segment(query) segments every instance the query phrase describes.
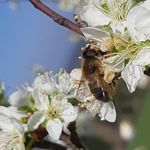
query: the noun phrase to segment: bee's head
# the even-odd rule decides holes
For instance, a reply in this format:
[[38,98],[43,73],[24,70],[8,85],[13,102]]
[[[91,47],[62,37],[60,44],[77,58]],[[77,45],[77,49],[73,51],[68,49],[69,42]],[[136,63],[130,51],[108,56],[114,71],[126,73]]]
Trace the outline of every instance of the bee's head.
[[82,54],[83,58],[88,59],[95,59],[97,55],[98,57],[100,54],[100,50],[95,49],[93,46],[94,45],[87,45],[86,48],[83,49],[83,53]]

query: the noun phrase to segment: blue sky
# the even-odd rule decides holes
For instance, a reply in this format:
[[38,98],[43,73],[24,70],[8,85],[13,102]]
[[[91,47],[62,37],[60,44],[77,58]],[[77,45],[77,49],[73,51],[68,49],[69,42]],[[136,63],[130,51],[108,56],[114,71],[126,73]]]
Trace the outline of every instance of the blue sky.
[[[72,43],[68,40],[68,36],[71,32],[67,29],[60,26],[55,23],[42,13],[34,8],[29,2],[21,2],[20,7],[17,11],[13,11],[8,7],[8,3],[6,2],[4,3],[0,3],[0,19],[1,17],[0,26],[0,52],[1,56],[0,61],[0,80],[4,81],[6,88],[7,94],[15,90],[16,86],[21,86],[25,81],[30,83],[33,79],[33,74],[30,68],[35,64],[39,64],[43,66],[46,70],[51,69],[57,72],[62,66],[68,70],[73,66],[77,66],[78,58],[77,58],[80,54],[79,42]],[[53,5],[51,6],[58,12],[62,13],[57,6]],[[68,13],[64,13],[65,16],[69,17],[73,14]]]

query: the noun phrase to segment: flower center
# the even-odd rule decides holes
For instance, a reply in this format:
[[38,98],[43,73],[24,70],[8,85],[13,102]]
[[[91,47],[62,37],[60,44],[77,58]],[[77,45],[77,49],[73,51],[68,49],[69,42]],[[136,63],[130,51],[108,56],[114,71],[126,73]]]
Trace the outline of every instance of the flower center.
[[49,119],[60,118],[60,111],[59,107],[58,107],[54,105],[55,106],[50,106],[48,109],[47,116],[48,114]]
[[132,0],[121,0],[123,1],[117,0],[103,0],[105,1],[101,4],[100,9],[102,9],[104,13],[106,13],[109,17],[118,22],[123,21],[125,18],[128,12],[131,8],[133,5],[133,4]]

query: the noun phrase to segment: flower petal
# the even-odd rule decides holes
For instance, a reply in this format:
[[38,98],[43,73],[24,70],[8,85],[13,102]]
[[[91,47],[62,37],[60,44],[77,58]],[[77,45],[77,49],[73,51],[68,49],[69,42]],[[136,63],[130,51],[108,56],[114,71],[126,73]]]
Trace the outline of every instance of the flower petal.
[[76,68],[72,70],[70,74],[71,77],[75,80],[76,80],[80,81],[82,77],[82,72],[81,68]]
[[122,72],[121,75],[122,78],[125,82],[127,86],[130,93],[134,92],[140,79],[142,78],[144,74],[143,71],[143,67],[138,66],[134,65],[131,63],[129,64],[127,64],[125,68]]
[[107,58],[103,60],[103,66],[106,66],[110,71],[115,72],[120,72],[124,69],[125,65],[125,63],[124,62],[126,57],[122,56],[118,54],[119,55],[112,56]]
[[6,116],[8,115],[6,114],[7,115],[0,113],[0,130],[7,131],[13,131],[14,129],[14,127],[11,121],[10,117]]
[[144,48],[138,52],[138,55],[137,53],[136,57],[132,63],[135,65],[139,66],[144,67],[147,65],[150,65],[150,47],[146,47]]
[[36,77],[33,82],[33,87],[36,88],[41,88],[42,85],[46,83],[47,83],[46,77],[44,75],[40,75]]
[[36,130],[39,126],[42,122],[43,123],[46,117],[44,113],[40,111],[35,112],[29,119],[28,122],[28,129],[31,131]]
[[16,130],[23,134],[24,134],[24,130],[22,125],[17,121],[19,120],[16,120],[16,119],[1,113],[0,114],[0,130],[8,132],[15,131]]
[[100,104],[102,105],[99,111],[99,117],[101,117],[101,120],[106,120],[110,122],[115,122],[116,118],[116,112],[115,107],[112,101],[108,101],[110,102]]
[[84,35],[87,39],[94,39],[98,41],[103,42],[101,41],[109,38],[110,38],[110,34],[107,32],[103,31],[98,28],[94,27],[87,27],[83,28],[80,28],[80,29]]
[[63,132],[68,135],[72,134],[71,133],[69,129],[68,128],[69,123],[67,122],[63,122]]
[[58,119],[54,119],[56,120],[49,120],[47,123],[46,128],[50,137],[55,140],[59,140],[60,136],[61,135],[63,126],[61,121]]
[[77,117],[77,113],[78,115],[77,107],[76,109],[73,105],[72,107],[72,104],[68,103],[66,103],[63,108],[62,115],[63,121],[65,122],[69,122],[67,123],[74,121]]
[[95,6],[93,5],[89,5],[85,7],[84,7],[80,14],[81,18],[88,23],[89,26],[101,26],[109,24],[109,23],[111,20],[111,19],[101,12],[102,11]]
[[18,119],[18,120],[22,118],[20,117],[26,117],[27,115],[23,112],[18,110],[17,107],[11,106],[10,107],[0,106],[0,113],[1,113],[10,117]]
[[19,90],[16,91],[10,95],[8,100],[11,105],[16,106],[20,106],[29,105],[30,103],[28,97],[29,95],[27,91],[19,89]]
[[45,142],[46,141],[49,141],[53,143],[55,143],[61,145],[65,147],[67,147],[66,143],[64,141],[60,140],[51,139],[53,138],[48,135],[44,137]]
[[49,99],[47,94],[45,93],[41,93],[43,92],[39,89],[34,89],[32,93],[32,95],[35,101],[35,105],[38,110],[47,110],[49,105]]
[[[146,9],[150,7],[150,3],[146,3],[145,5],[145,3],[141,3],[141,4],[134,7],[129,11],[127,18],[127,28],[129,32],[129,33],[134,40],[139,41],[144,41],[148,39],[150,39],[150,27],[149,29],[150,21],[150,9]],[[148,0],[146,1],[148,2]]]

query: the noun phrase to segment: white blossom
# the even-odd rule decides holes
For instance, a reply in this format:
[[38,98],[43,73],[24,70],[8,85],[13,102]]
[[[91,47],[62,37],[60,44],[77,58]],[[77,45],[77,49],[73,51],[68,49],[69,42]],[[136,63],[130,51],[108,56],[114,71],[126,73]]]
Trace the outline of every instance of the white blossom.
[[99,26],[110,25],[114,33],[119,33],[124,34],[126,25],[126,17],[129,11],[133,6],[133,1],[131,0],[126,1],[126,0],[92,0],[88,3],[84,3],[81,10],[79,14],[82,19],[87,22],[89,26],[94,26],[92,27]]
[[53,74],[52,72],[43,74],[36,77],[31,88],[32,88],[31,93],[35,103],[33,107],[35,107],[36,111],[33,114],[28,121],[28,129],[32,131],[36,129],[44,122],[46,122],[46,128],[49,134],[49,137],[53,140],[59,140],[59,138],[62,132],[63,129],[64,133],[66,130],[68,133],[67,128],[68,124],[76,119],[78,111],[76,106],[75,108],[69,101],[68,103],[68,98],[73,98],[75,97],[76,89],[74,85],[73,79],[65,71],[61,72],[58,73],[60,74]]
[[24,130],[22,126],[18,122],[16,119],[8,117],[9,116],[0,113],[0,150],[25,150],[24,141]]
[[76,89],[72,86],[74,86],[73,84],[73,80],[70,76],[65,70],[61,69],[59,73],[57,74],[52,73],[54,72],[47,72],[36,77],[33,82],[33,89],[40,89],[49,94],[50,95],[55,94],[55,93],[59,94],[59,93],[64,95],[64,96],[68,98],[76,96],[75,95],[75,93]]
[[150,4],[149,0],[147,0],[143,2],[138,5],[137,5],[130,10],[127,16],[127,23],[126,21],[128,31],[130,35],[133,39],[134,40],[138,42],[143,41],[150,39],[150,27],[149,29],[150,23]]
[[134,59],[129,62],[124,69],[121,74],[122,79],[126,82],[128,88],[130,93],[134,92],[138,84],[138,83],[140,80],[144,75],[145,66],[149,66],[150,64],[150,47],[146,47],[144,48],[138,52]]
[[54,140],[58,140],[60,136],[63,129],[64,128],[66,128],[66,125],[75,120],[77,116],[77,108],[76,108],[70,103],[69,103],[67,99],[61,95],[57,95],[53,97],[49,98],[49,96],[38,89],[35,89],[33,93],[33,97],[35,101],[35,106],[37,110],[34,113],[30,118],[28,122],[28,127],[30,131],[34,130],[38,128],[40,124],[47,120],[46,127],[50,137]]

